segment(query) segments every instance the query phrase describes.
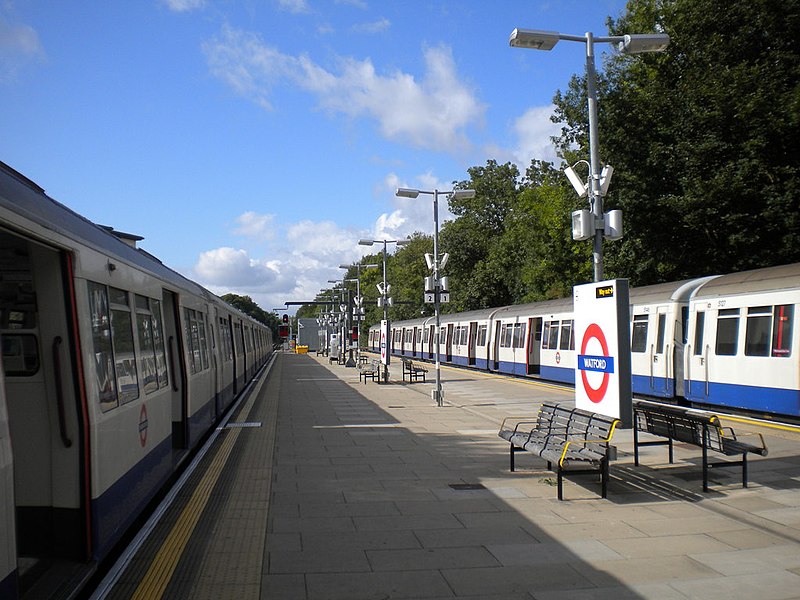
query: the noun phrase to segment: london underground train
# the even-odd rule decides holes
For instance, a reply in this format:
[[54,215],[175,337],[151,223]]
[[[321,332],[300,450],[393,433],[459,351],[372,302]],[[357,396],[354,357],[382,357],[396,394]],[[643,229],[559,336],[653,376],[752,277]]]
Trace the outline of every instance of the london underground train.
[[[800,419],[800,360],[792,345],[800,333],[794,311],[800,301],[800,263],[719,276],[712,276],[630,289],[630,315],[632,386],[633,394],[700,406],[717,407],[775,418]],[[440,318],[440,361],[444,363],[574,385],[576,354],[572,298],[445,315]],[[434,360],[436,335],[433,316],[411,321],[392,322],[391,350],[392,355],[428,360]],[[369,348],[378,350],[378,326],[372,326],[369,333]]]
[[37,587],[47,578],[46,566],[55,565],[61,576],[78,580],[104,558],[184,460],[270,356],[273,347],[270,330],[133,245],[138,238],[101,228],[48,197],[39,186],[0,162],[0,339],[2,343],[2,380],[0,384],[0,598],[16,598],[25,593],[35,578]]

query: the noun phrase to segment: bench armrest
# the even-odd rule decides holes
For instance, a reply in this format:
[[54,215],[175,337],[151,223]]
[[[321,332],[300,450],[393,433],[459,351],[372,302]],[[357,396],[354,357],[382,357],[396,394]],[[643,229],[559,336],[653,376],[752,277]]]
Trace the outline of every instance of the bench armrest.
[[506,427],[506,422],[511,421],[518,420],[513,429],[514,433],[518,433],[518,427],[523,424],[534,424],[538,422],[536,419],[531,419],[527,417],[506,417],[501,424],[500,430],[503,431]]
[[580,444],[585,445],[590,443],[599,444],[605,444],[608,446],[609,443],[613,434],[613,430],[612,432],[607,438],[597,439],[592,439],[570,440],[565,441],[561,456],[558,462],[559,466],[563,466],[563,463],[566,458],[567,453],[571,444]]
[[[736,434],[732,427],[721,427],[723,434],[728,431],[729,438],[735,441],[746,443],[753,446],[754,450],[752,451],[756,452],[762,456],[767,456],[768,450],[762,434],[757,432],[747,432]],[[757,443],[751,445],[750,440],[757,437],[758,439]],[[747,438],[746,442],[740,439],[740,438]]]

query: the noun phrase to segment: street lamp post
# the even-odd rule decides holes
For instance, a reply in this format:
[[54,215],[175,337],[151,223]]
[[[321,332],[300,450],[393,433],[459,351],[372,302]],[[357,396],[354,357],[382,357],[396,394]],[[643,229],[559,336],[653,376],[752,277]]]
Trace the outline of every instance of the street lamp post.
[[586,79],[589,119],[590,169],[589,187],[592,218],[594,281],[601,281],[603,277],[603,255],[602,244],[605,228],[602,198],[605,190],[601,190],[601,170],[599,156],[599,138],[597,126],[597,97],[594,43],[616,43],[620,52],[626,54],[634,54],[648,52],[661,52],[669,45],[669,36],[665,34],[640,34],[596,37],[590,32],[586,32],[584,36],[570,35],[550,31],[514,29],[509,38],[509,43],[512,47],[545,50],[551,50],[560,40],[581,42],[586,44]]
[[440,333],[441,289],[439,243],[438,238],[439,231],[438,208],[438,199],[440,194],[445,194],[448,198],[461,199],[467,199],[475,196],[475,190],[469,189],[462,189],[443,192],[438,190],[429,191],[406,188],[397,188],[396,193],[397,197],[416,198],[421,194],[433,195],[433,217],[434,221],[433,252],[432,262],[435,322],[435,342],[436,346],[435,359],[435,373],[436,385],[433,394],[437,406],[443,406],[443,394],[441,378],[441,369],[440,350],[441,346]]
[[358,310],[354,311],[357,322],[357,339],[356,352],[357,360],[360,360],[361,355],[360,350],[361,345],[360,328],[361,321],[363,318],[364,311],[363,304],[363,298],[360,291],[360,277],[361,269],[372,268],[377,268],[378,264],[366,264],[354,263],[349,265],[344,264],[340,264],[340,268],[349,270],[352,266],[356,268],[356,277],[354,280],[357,284],[356,300],[355,303]]
[[[383,281],[382,286],[379,286],[379,291],[381,295],[381,304],[383,308],[383,319],[386,323],[387,331],[387,344],[390,348],[391,341],[388,338],[391,333],[391,329],[389,326],[388,305],[390,298],[388,297],[389,287],[387,283],[387,244],[393,243],[399,246],[408,244],[411,241],[407,239],[401,240],[377,240],[361,239],[358,243],[365,246],[371,246],[375,243],[383,244],[382,260],[383,268]],[[390,353],[388,346],[386,352],[386,361],[384,364],[384,383],[388,383],[388,366]]]

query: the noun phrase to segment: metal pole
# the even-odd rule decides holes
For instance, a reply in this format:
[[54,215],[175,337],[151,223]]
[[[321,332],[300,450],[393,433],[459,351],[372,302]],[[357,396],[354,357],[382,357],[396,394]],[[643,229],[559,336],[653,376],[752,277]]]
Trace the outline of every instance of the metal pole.
[[438,228],[438,190],[434,190],[434,200],[433,204],[434,212],[434,242],[433,255],[434,301],[435,317],[436,339],[435,373],[436,383],[436,401],[438,407],[443,405],[441,377],[440,348],[441,348],[440,333],[440,292],[439,269]]
[[590,191],[594,226],[593,255],[594,277],[595,282],[603,280],[603,250],[602,246],[604,230],[597,225],[603,222],[603,204],[600,192],[600,173],[597,99],[595,61],[593,47],[594,41],[592,32],[586,32],[586,64],[589,125],[590,163]]
[[[387,301],[388,297],[387,290],[386,268],[387,264],[387,240],[383,240],[383,315],[386,322],[387,336],[386,360],[389,361],[390,352],[392,343],[391,336],[391,329],[388,318],[388,308]],[[384,364],[384,383],[388,383],[388,368],[387,364]]]

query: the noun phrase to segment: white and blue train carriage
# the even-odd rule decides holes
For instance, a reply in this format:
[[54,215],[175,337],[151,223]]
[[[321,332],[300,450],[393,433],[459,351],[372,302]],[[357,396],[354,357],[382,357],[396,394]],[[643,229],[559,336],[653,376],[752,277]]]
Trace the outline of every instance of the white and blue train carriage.
[[690,298],[697,289],[716,276],[653,285],[630,289],[631,352],[632,392],[636,394],[669,399],[684,396],[684,352],[687,341],[687,329]]
[[116,236],[49,198],[39,186],[0,162],[0,333],[3,379],[0,386],[0,598],[16,598],[36,583],[39,595],[54,571],[60,573],[56,584],[62,585],[65,572],[78,583],[104,558],[210,428],[273,349],[269,330],[133,245],[136,236]]
[[685,398],[695,404],[728,407],[769,415],[786,415],[796,418],[800,417],[800,360],[795,346],[799,336],[797,310],[800,299],[800,263],[720,276],[704,283],[692,296],[689,309],[689,324],[684,369]]

